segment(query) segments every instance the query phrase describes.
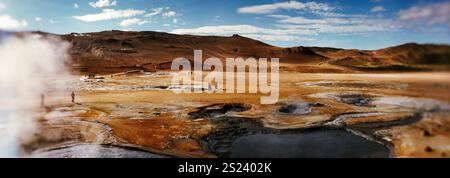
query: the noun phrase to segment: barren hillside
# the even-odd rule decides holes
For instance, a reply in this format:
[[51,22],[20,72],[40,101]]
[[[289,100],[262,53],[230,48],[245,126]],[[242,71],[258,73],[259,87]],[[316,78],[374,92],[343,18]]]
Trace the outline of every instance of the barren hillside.
[[281,63],[306,64],[317,64],[327,59],[307,48],[302,47],[282,48],[269,45],[259,41],[237,35],[229,37],[209,36],[178,35],[156,32],[136,32],[106,31],[108,32],[63,35],[63,38],[71,42],[73,46],[71,52],[74,62],[80,66],[81,70],[90,71],[106,71],[132,69],[132,68],[152,70],[157,69],[168,69],[172,60],[179,57],[184,57],[192,60],[195,48],[203,50],[203,59],[210,57],[217,57],[224,60],[228,57],[249,57],[262,58],[266,57],[275,58],[280,58]]
[[[352,49],[343,49],[324,47],[295,47],[285,48],[273,46],[256,40],[236,35],[228,37],[218,36],[179,35],[160,32],[147,31],[139,32],[111,31],[103,31],[105,32],[85,33],[81,34],[75,33],[60,36],[63,39],[69,41],[72,45],[70,52],[73,61],[72,66],[74,72],[108,73],[121,72],[132,70],[146,70],[151,71],[169,69],[173,59],[183,57],[193,60],[194,50],[199,49],[203,50],[203,59],[214,57],[224,60],[228,57],[280,58],[282,70],[312,73],[348,73],[357,72],[396,71],[450,70],[450,45],[418,44],[413,43],[371,51]],[[3,36],[9,34],[2,31]],[[35,32],[41,34],[47,35],[47,33]]]

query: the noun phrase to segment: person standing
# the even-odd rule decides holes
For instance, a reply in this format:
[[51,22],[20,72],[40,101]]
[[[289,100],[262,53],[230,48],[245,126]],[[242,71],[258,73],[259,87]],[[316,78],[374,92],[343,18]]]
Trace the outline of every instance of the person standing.
[[75,103],[75,94],[73,90],[71,94],[72,102],[73,103]]

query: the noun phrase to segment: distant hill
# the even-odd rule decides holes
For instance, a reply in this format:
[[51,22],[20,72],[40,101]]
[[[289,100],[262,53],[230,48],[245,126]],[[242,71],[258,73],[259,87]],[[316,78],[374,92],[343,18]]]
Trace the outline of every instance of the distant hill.
[[401,71],[405,70],[409,71],[420,70],[446,70],[450,69],[450,46],[446,45],[439,45],[427,44],[421,45],[413,43],[371,51],[363,50],[349,50],[330,48],[322,48],[314,47],[310,49],[330,59],[329,63],[334,65],[347,67],[364,70],[385,70]]
[[[418,44],[413,43],[376,50],[365,50],[318,47],[297,47],[285,48],[273,46],[256,40],[236,35],[228,37],[218,36],[179,35],[160,32],[147,31],[139,32],[111,31],[90,33],[75,33],[59,36],[73,45],[70,51],[73,62],[74,71],[82,72],[107,73],[122,72],[132,70],[146,70],[150,71],[170,69],[172,60],[179,57],[183,57],[193,60],[194,49],[203,49],[203,59],[214,57],[224,60],[228,57],[280,58],[281,70],[303,72],[337,72],[341,73],[356,72],[387,71],[397,71],[450,70],[450,45]],[[48,34],[43,32],[33,32],[46,35]]]
[[214,57],[224,60],[228,57],[280,58],[283,63],[304,64],[316,64],[326,60],[326,57],[322,56],[307,48],[301,47],[285,48],[275,47],[259,41],[237,35],[228,37],[214,36],[179,35],[157,32],[135,32],[113,31],[104,31],[106,32],[64,35],[62,38],[72,43],[72,47],[71,54],[75,63],[88,71],[114,70],[143,69],[153,70],[158,69],[168,69],[173,59],[180,57],[184,57],[193,60],[194,49],[199,49],[203,50],[203,59]]

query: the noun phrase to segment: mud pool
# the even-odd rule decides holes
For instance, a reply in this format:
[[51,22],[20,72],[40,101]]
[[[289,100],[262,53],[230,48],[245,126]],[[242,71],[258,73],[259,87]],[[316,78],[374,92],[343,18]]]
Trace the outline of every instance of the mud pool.
[[237,138],[232,144],[231,154],[230,157],[235,158],[383,158],[391,156],[388,148],[378,143],[370,141],[343,130],[318,130],[316,131],[312,131],[294,134],[259,134],[247,135]]

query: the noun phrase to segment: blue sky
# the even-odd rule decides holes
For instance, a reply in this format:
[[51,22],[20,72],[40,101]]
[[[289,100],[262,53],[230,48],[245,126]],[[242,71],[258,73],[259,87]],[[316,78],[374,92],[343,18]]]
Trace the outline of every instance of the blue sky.
[[0,29],[7,30],[38,30],[61,34],[76,32],[81,33],[107,30],[160,31],[181,34],[216,35],[228,36],[236,33],[263,41],[267,43],[279,46],[319,46],[364,49],[377,49],[409,42],[426,43],[441,43],[450,44],[450,0],[444,0],[300,0],[296,1],[274,0],[0,0]]

